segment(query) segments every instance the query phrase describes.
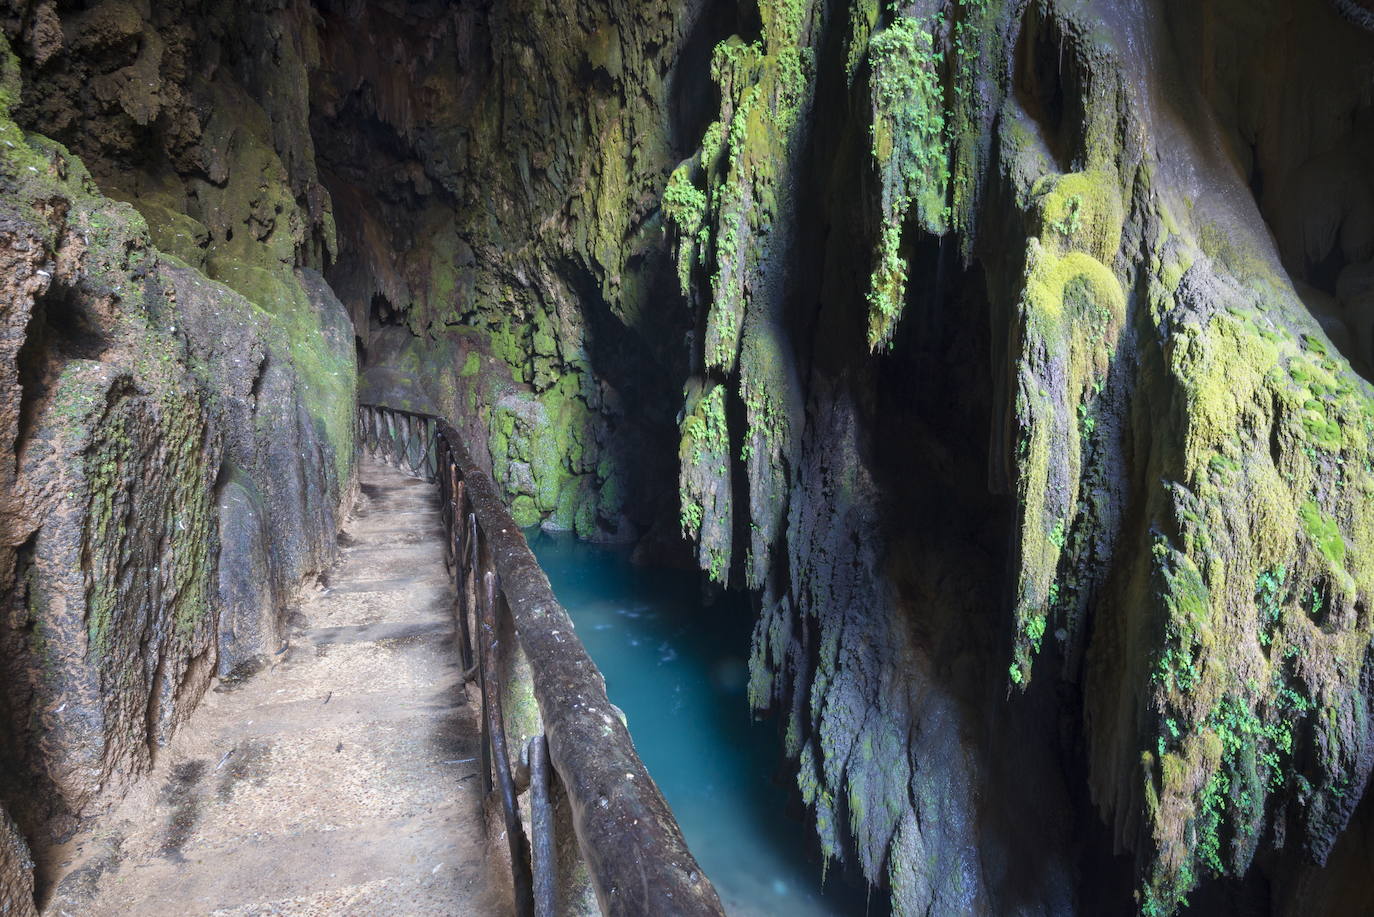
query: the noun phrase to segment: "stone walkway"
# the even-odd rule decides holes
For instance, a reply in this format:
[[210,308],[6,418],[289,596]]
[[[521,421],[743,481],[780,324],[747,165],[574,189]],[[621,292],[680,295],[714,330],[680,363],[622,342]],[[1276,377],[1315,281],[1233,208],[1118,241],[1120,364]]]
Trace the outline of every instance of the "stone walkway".
[[478,721],[461,682],[435,487],[367,460],[361,468],[362,494],[342,536],[340,562],[326,574],[293,623],[290,645],[267,669],[237,684],[219,683],[169,748],[163,750],[153,775],[94,830],[68,845],[68,869],[44,915],[165,917],[275,915],[495,915],[511,912],[500,882],[488,882],[481,816]]

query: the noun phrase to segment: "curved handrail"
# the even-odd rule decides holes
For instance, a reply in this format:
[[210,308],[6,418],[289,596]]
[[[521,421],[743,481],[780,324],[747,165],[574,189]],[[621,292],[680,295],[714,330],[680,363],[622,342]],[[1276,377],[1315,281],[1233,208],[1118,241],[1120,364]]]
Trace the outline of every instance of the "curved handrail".
[[[464,667],[477,671],[483,699],[483,763],[495,766],[484,773],[484,787],[501,791],[519,912],[553,916],[553,889],[546,861],[553,844],[548,836],[547,792],[534,788],[534,877],[528,870],[530,852],[517,811],[501,716],[500,693],[486,683],[495,671],[496,617],[504,604],[529,665],[551,765],[567,794],[578,844],[603,913],[611,915],[724,915],[718,896],[689,851],[676,820],[637,753],[627,728],[606,695],[604,678],[575,633],[571,621],[488,475],[473,462],[456,431],[443,418],[380,406],[359,404],[360,441],[440,485],[449,556],[458,586],[461,648]],[[471,596],[480,646],[475,663],[467,607]],[[534,747],[530,761],[542,764],[542,748]]]

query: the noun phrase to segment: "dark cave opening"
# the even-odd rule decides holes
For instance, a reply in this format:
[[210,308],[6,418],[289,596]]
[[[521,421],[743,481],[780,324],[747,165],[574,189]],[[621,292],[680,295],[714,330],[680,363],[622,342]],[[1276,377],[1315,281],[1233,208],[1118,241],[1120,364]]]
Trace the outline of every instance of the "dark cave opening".
[[1040,4],[1027,4],[1015,46],[1012,65],[1014,92],[1018,101],[1038,127],[1041,137],[1061,173],[1070,171],[1081,152],[1081,129],[1086,113],[1083,108],[1083,79],[1079,72],[1073,37],[1065,34],[1061,25],[1044,12]]
[[[369,332],[392,327],[406,327],[406,311],[395,304],[382,293],[374,293],[369,305],[367,327]],[[359,342],[360,356],[365,355],[366,349]]]
[[98,360],[109,344],[98,319],[90,310],[89,300],[80,291],[62,283],[54,282],[45,293],[36,298],[16,361],[21,395],[15,453],[20,456],[33,431],[33,427],[52,387],[67,362],[74,359]]
[[720,92],[710,74],[710,63],[716,47],[734,34],[746,42],[756,41],[763,30],[757,2],[736,3],[731,0],[707,0],[692,26],[689,34],[681,46],[670,75],[672,105],[670,141],[681,157],[689,155],[699,142],[706,128],[719,111]]
[[[573,263],[563,264],[563,277],[577,296],[588,329],[584,340],[592,380],[611,396],[607,405],[610,422],[600,446],[626,475],[631,508],[628,514],[643,536],[657,527],[660,533],[676,524],[676,452],[679,432],[673,418],[679,406],[686,369],[674,344],[686,334],[683,311],[673,308],[678,299],[670,271],[660,270],[650,273],[658,293],[654,300],[665,308],[651,316],[640,316],[658,332],[650,337],[625,324],[602,295],[593,278]],[[660,545],[650,552],[662,559],[677,558],[676,545]]]
[[[905,312],[889,352],[880,360],[872,387],[873,461],[884,500],[881,521],[898,597],[916,641],[930,661],[930,678],[959,700],[970,721],[984,726],[968,740],[978,746],[987,770],[979,775],[979,816],[984,822],[985,868],[997,875],[998,910],[1010,912],[1022,901],[1033,901],[1060,850],[1073,850],[1085,879],[1077,892],[1085,912],[1108,912],[1129,896],[1135,880],[1132,856],[1115,849],[1111,832],[1091,799],[1083,723],[1064,713],[1083,706],[1080,676],[1059,677],[1067,665],[1059,641],[1047,640],[1032,685],[1025,694],[1007,690],[1006,665],[1013,651],[1004,616],[1015,600],[1011,539],[1017,528],[1017,502],[1012,493],[994,493],[989,476],[1000,420],[995,416],[994,317],[988,276],[978,259],[965,268],[951,240],[909,233],[906,245],[911,273]],[[1039,788],[1034,798],[1022,792],[1027,783]]]

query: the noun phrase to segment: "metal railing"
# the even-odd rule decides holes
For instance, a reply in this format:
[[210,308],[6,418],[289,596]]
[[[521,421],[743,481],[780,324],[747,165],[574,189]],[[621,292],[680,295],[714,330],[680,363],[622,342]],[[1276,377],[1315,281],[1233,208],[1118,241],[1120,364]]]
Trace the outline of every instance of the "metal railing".
[[[564,793],[579,851],[602,912],[611,915],[724,915],[719,898],[693,857],[670,810],[639,757],[618,710],[608,700],[603,677],[574,632],[573,625],[488,475],[475,465],[452,426],[441,418],[373,405],[358,406],[359,443],[381,459],[439,485],[446,538],[446,556],[456,584],[459,649],[466,679],[475,680],[481,693],[483,786],[486,800],[498,793],[509,850],[517,914],[553,917],[568,883],[557,862],[552,794]],[[508,624],[527,662],[543,734],[532,736],[518,782],[508,747],[501,680],[501,635]],[[526,838],[518,802],[527,769],[532,841]]]

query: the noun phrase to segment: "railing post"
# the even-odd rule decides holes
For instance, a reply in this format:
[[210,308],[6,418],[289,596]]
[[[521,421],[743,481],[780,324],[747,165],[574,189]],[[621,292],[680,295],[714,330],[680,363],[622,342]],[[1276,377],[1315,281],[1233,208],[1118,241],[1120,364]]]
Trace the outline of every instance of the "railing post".
[[470,671],[473,665],[473,657],[474,634],[472,628],[476,626],[479,615],[477,604],[480,572],[479,561],[479,545],[478,528],[475,513],[468,511],[466,519],[468,567],[472,585],[470,592],[466,578],[462,585],[467,603],[467,608],[471,615],[465,614],[462,620],[462,641],[467,649],[468,657],[465,662],[465,669]]
[[549,798],[549,784],[548,749],[545,737],[542,733],[531,738],[528,747],[531,794],[531,815],[534,912],[535,917],[556,917],[557,889],[557,875],[553,816]]
[[488,660],[481,629],[481,623],[485,616],[483,605],[485,576],[481,564],[482,554],[475,538],[471,549],[473,557],[472,575],[475,622],[479,639],[476,665],[481,709],[481,757],[484,799],[489,797],[493,789],[489,705],[491,701],[489,689],[489,679],[494,677],[488,670]]
[[426,480],[433,481],[437,480],[438,476],[437,447],[437,425],[433,419],[426,418],[421,425],[424,432],[422,443],[422,462],[423,475]]
[[475,524],[475,519],[468,517],[461,529],[458,521],[464,508],[465,482],[456,478],[456,466],[450,464],[450,471],[454,485],[454,496],[452,507],[454,522],[450,530],[450,541],[452,545],[455,569],[458,586],[458,616],[460,644],[460,659],[464,672],[472,668],[472,643],[468,613],[469,608],[466,571],[467,552],[465,548],[469,540],[475,540],[475,535],[464,536]]
[[519,917],[533,917],[533,893],[527,842],[517,808],[516,796],[505,733],[501,703],[501,681],[498,673],[496,612],[499,592],[499,579],[495,571],[487,570],[484,575],[484,593],[482,631],[483,670],[486,675],[483,691],[488,722],[487,731],[491,747],[490,752],[505,823],[514,886],[516,912]]
[[418,458],[420,445],[417,419],[410,415],[406,415],[406,462],[409,467],[410,472],[418,477],[420,473]]

